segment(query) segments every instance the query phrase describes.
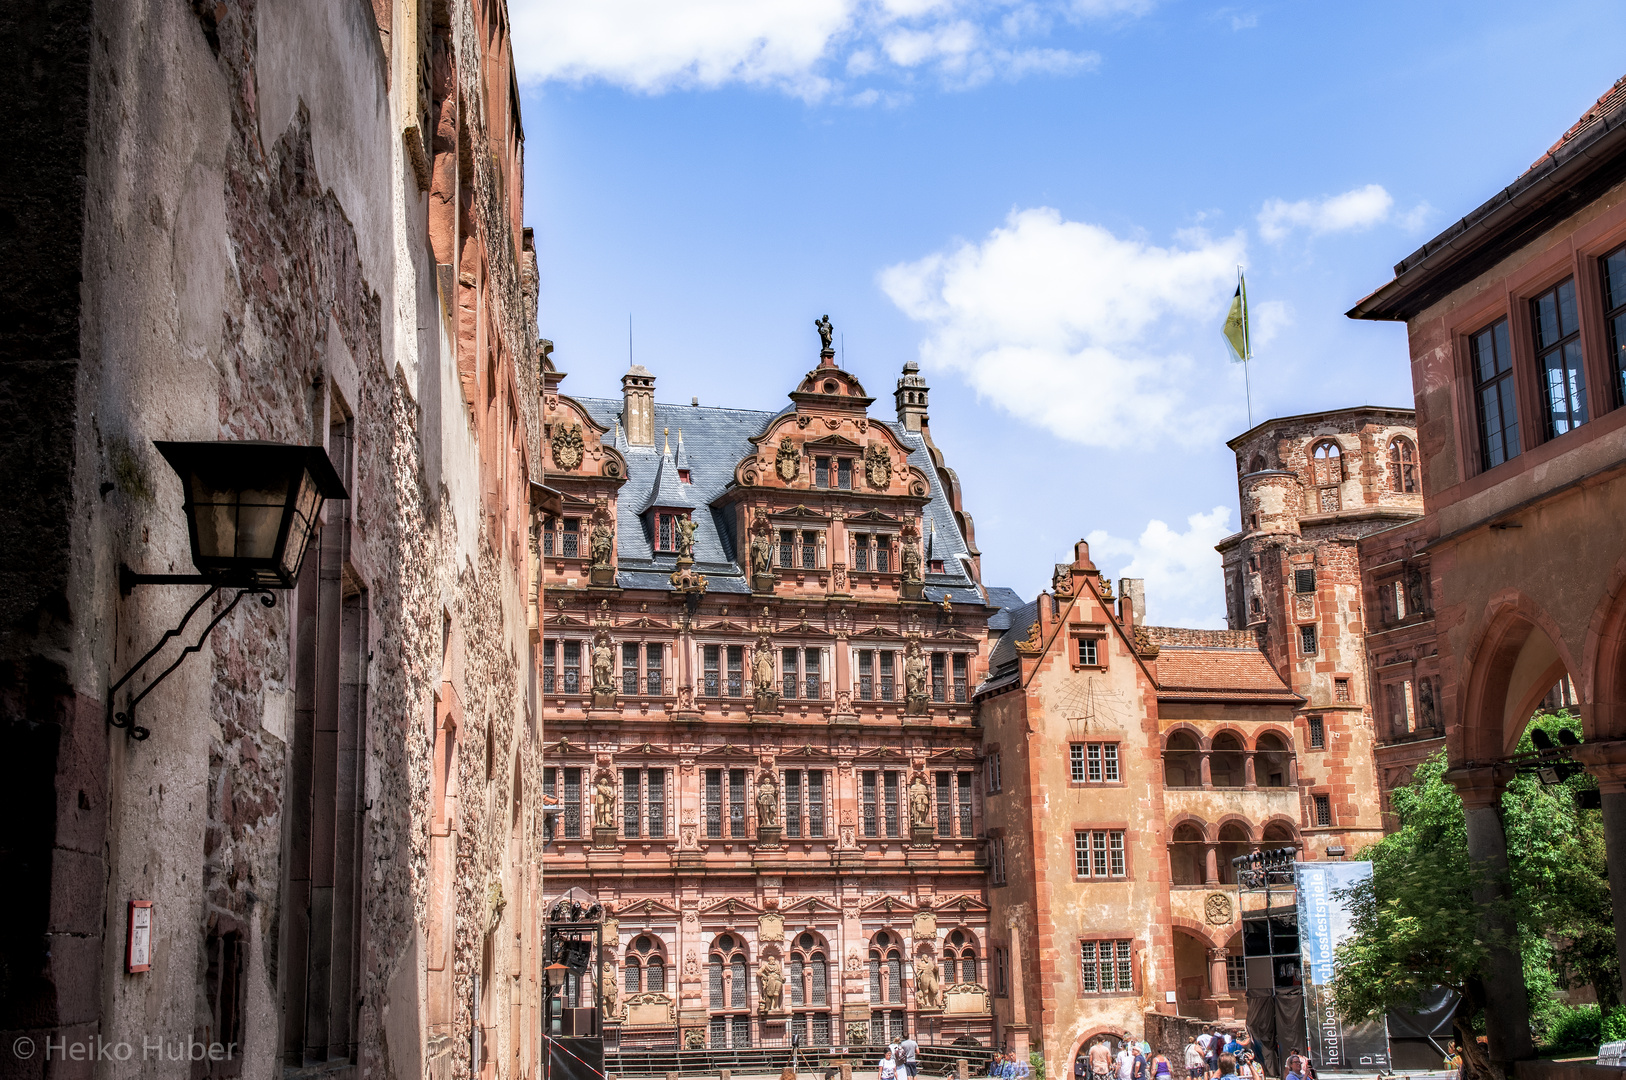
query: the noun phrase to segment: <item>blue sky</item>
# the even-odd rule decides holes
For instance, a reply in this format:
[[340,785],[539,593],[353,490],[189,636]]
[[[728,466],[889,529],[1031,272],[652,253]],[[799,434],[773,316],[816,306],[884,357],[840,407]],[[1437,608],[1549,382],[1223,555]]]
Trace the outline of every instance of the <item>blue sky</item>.
[[1152,622],[1222,627],[1223,593],[1214,542],[1237,527],[1234,460],[1224,441],[1248,427],[1241,366],[1229,364],[1219,328],[1242,262],[1254,307],[1253,419],[1366,403],[1411,404],[1403,327],[1349,322],[1342,313],[1391,276],[1393,264],[1514,179],[1626,70],[1626,5],[1597,3],[1181,3],[1152,0],[510,0],[527,138],[526,219],[536,230],[543,275],[539,322],[574,395],[614,396],[627,364],[627,314],[632,313],[636,359],[657,375],[658,400],[774,409],[818,355],[813,319],[828,312],[844,342],[844,362],[887,410],[901,364],[915,357],[932,385],[932,427],[974,514],[986,581],[1034,594],[1082,536],[1105,572],[1146,577]]

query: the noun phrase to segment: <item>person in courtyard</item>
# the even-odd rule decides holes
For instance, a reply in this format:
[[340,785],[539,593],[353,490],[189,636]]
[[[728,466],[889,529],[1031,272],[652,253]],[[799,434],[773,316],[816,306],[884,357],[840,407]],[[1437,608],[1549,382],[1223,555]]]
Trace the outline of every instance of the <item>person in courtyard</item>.
[[1153,1055],[1150,1065],[1150,1080],[1172,1080],[1172,1071],[1167,1056],[1159,1052]]
[[907,1076],[911,1079],[918,1075],[918,1044],[912,1035],[908,1035],[901,1044],[902,1062],[907,1072]]
[[1206,1073],[1206,1067],[1204,1050],[1200,1042],[1200,1036],[1194,1035],[1189,1039],[1184,1051],[1184,1059],[1188,1080],[1202,1080]]
[[1111,1054],[1107,1039],[1103,1034],[1090,1048],[1088,1055],[1092,1080],[1106,1080],[1111,1070]]
[[884,1053],[878,1064],[879,1080],[896,1080],[896,1047],[892,1046]]
[[1134,1055],[1131,1051],[1129,1043],[1125,1040],[1120,1042],[1120,1048],[1115,1059],[1117,1080],[1134,1080]]
[[1233,1077],[1237,1075],[1237,1060],[1235,1056],[1229,1053],[1221,1053],[1218,1059],[1218,1077]]

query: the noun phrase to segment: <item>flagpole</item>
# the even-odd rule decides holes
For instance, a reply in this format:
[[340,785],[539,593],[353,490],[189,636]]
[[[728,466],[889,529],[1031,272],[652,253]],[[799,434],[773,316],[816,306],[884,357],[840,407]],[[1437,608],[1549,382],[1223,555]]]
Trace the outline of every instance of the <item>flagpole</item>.
[[1239,280],[1239,287],[1242,303],[1241,307],[1244,348],[1243,358],[1245,379],[1245,393],[1247,404],[1248,424],[1249,430],[1253,427],[1251,415],[1251,382],[1248,365],[1251,354],[1251,342],[1245,280],[1240,263],[1238,268]]

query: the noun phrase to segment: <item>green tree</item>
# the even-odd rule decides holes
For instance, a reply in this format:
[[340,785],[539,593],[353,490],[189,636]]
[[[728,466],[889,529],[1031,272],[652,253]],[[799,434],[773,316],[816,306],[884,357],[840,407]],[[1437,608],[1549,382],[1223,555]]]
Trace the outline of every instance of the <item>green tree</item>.
[[[1360,854],[1373,863],[1373,877],[1344,892],[1351,911],[1351,937],[1340,947],[1333,999],[1340,1013],[1349,1018],[1372,1016],[1394,1006],[1414,1004],[1423,990],[1440,984],[1460,992],[1470,1006],[1458,1015],[1457,1030],[1469,1076],[1494,1075],[1474,1039],[1484,1000],[1484,964],[1497,939],[1484,929],[1472,892],[1481,875],[1468,856],[1465,815],[1460,798],[1444,778],[1446,763],[1443,750],[1420,765],[1410,786],[1391,792],[1391,805],[1401,827]],[[1502,807],[1509,861],[1507,913],[1516,927],[1531,992],[1533,1033],[1539,1040],[1555,988],[1592,983],[1604,1003],[1614,1002],[1619,989],[1599,812],[1578,810],[1574,794],[1595,784],[1582,773],[1558,785],[1544,785],[1534,776],[1519,775],[1507,788]],[[1566,714],[1541,714],[1530,725],[1550,732],[1580,725]],[[1519,749],[1533,749],[1527,731]]]

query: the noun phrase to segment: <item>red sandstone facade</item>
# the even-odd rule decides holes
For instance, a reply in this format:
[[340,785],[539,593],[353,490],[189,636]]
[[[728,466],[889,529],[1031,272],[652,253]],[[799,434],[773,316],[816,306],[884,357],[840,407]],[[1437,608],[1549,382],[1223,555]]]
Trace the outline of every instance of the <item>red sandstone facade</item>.
[[974,535],[953,474],[931,441],[924,383],[909,364],[895,394],[896,422],[871,417],[865,387],[826,350],[777,412],[657,404],[654,375],[636,366],[623,377],[621,398],[569,397],[550,359],[543,372],[546,482],[563,496],[537,541],[547,605],[540,631],[546,793],[559,804],[545,860],[549,894],[581,890],[611,911],[598,987],[571,987],[575,1004],[598,1004],[623,1045],[741,1046],[860,1044],[912,1032],[924,1041],[991,1036],[983,776],[971,694],[984,673],[990,618],[1015,597],[981,586]]

